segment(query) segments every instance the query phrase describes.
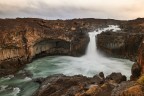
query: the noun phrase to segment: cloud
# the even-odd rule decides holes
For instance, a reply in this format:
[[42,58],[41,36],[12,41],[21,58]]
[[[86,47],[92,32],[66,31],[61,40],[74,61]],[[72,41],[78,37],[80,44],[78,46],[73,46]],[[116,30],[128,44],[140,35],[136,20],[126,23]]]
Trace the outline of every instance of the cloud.
[[102,0],[60,0],[11,0],[11,2],[8,0],[3,0],[5,1],[0,1],[0,16],[1,18],[5,18],[26,17],[35,17],[47,19],[58,19],[79,18],[105,18],[124,19],[131,19],[144,16],[144,8],[142,4],[144,4],[144,0]]

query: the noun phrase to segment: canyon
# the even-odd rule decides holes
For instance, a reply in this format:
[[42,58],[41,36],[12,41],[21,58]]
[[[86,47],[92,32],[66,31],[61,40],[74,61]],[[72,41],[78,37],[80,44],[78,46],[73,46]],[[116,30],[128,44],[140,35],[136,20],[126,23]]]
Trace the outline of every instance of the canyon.
[[115,24],[119,21],[113,20],[93,19],[83,19],[63,20],[46,20],[34,18],[18,18],[14,19],[0,19],[0,58],[0,77],[7,75],[9,75],[15,73],[24,66],[25,66],[25,64],[29,63],[34,59],[45,56],[56,55],[62,55],[77,56],[81,56],[84,54],[87,47],[89,41],[89,37],[87,33],[88,31],[92,31],[96,29],[96,28],[103,27],[112,23]]
[[91,18],[83,19],[61,20],[46,20],[35,18],[17,18],[15,19],[0,19],[0,77],[17,73],[18,71],[22,69],[28,64],[39,58],[47,56],[68,56],[79,57],[83,56],[86,52],[87,47],[90,41],[90,36],[89,38],[88,32],[90,32],[107,27],[109,25],[118,25],[121,30],[115,32],[112,30],[107,30],[97,35],[96,42],[95,46],[100,52],[108,57],[113,57],[117,58],[128,59],[135,62],[131,69],[131,75],[130,80],[126,80],[126,76],[119,73],[113,73],[107,76],[102,73],[89,78],[81,75],[69,76],[61,75],[63,74],[49,76],[45,78],[39,78],[32,80],[35,82],[40,84],[40,86],[34,94],[34,96],[57,96],[61,95],[70,96],[131,96],[129,95],[137,96],[137,93],[139,93],[139,96],[144,96],[143,76],[144,72],[144,54],[143,50],[144,46],[144,18],[139,18],[134,20],[124,21],[109,19],[95,19]]

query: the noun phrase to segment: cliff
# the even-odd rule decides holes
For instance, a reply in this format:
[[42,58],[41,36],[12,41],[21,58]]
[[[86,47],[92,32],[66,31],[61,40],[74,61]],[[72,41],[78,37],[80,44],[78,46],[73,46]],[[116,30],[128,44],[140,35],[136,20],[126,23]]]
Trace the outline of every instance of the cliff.
[[133,61],[136,61],[138,53],[138,49],[144,35],[143,34],[135,33],[119,32],[114,32],[110,31],[108,32],[104,32],[98,35],[97,38],[97,48],[108,55],[115,57],[121,58],[125,58],[130,59]]
[[126,58],[131,60],[135,62],[133,66],[132,67],[132,75],[131,79],[137,78],[141,75],[144,74],[144,64],[143,60],[144,56],[143,53],[143,49],[144,31],[144,20],[143,18],[139,18],[135,20],[125,21],[121,22],[119,26],[120,26],[121,30],[121,31],[118,32],[108,31],[102,33],[97,36],[97,47],[100,51],[109,56],[121,58]]

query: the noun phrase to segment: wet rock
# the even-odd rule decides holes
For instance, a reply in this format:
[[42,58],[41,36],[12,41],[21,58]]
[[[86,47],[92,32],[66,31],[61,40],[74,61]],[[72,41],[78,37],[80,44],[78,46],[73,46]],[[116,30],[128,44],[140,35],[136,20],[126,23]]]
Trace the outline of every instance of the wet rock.
[[103,84],[104,82],[104,78],[102,78],[98,75],[94,75],[92,79],[94,83],[95,82],[98,84]]
[[134,63],[131,70],[132,76],[131,75],[131,80],[133,80],[138,79],[138,78],[141,74],[141,69],[139,64],[138,63]]
[[104,75],[104,73],[102,72],[100,72],[99,75],[101,78],[105,78]]
[[42,84],[42,82],[46,79],[44,78],[35,78],[37,79],[33,79],[32,81],[38,83],[38,84]]
[[[59,76],[58,74],[57,76],[53,76],[49,77],[43,82],[41,86],[37,92],[35,96],[60,96],[66,94],[68,94],[65,96],[77,94],[76,93],[77,92],[84,88],[84,86],[85,88],[88,82],[85,81],[89,80],[85,77],[81,76],[72,76],[72,77],[61,75]],[[74,93],[72,93],[73,91]]]
[[122,81],[126,81],[126,76],[121,74],[122,73],[113,73],[109,75],[106,77],[106,80],[112,80],[117,83],[121,83]]
[[[111,76],[112,79],[116,81],[115,82],[111,82],[111,80],[107,79],[108,80],[104,80],[97,75],[93,76],[95,77],[90,78],[80,75],[70,76],[66,76],[61,74],[55,75],[50,76],[44,79],[46,80],[42,81],[41,85],[34,95],[35,96],[110,96],[113,89],[117,86],[120,81],[118,79],[120,79],[122,80],[122,75],[118,73],[113,73]],[[103,80],[103,83],[100,82]],[[115,78],[119,78],[117,79]]]

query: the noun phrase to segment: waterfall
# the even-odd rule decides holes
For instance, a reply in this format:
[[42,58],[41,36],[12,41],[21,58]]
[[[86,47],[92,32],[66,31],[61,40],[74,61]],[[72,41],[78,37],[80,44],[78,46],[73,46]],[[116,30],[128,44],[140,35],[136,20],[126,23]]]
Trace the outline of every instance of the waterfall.
[[90,41],[88,46],[87,51],[85,56],[89,57],[87,56],[94,57],[100,55],[96,49],[96,40],[97,34],[99,34],[104,31],[109,30],[111,30],[116,31],[121,29],[117,26],[111,25],[109,25],[109,27],[101,29],[97,29],[99,30],[93,32],[89,32]]
[[97,61],[97,62],[101,60],[107,60],[107,58],[106,58],[99,53],[96,46],[96,39],[98,38],[96,38],[98,34],[99,34],[104,31],[109,30],[113,30],[114,32],[118,30],[119,30],[121,29],[117,26],[111,25],[110,24],[107,28],[99,29],[98,30],[93,32],[89,32],[90,41],[86,52],[85,56],[81,57],[84,58],[85,58],[92,61]]

